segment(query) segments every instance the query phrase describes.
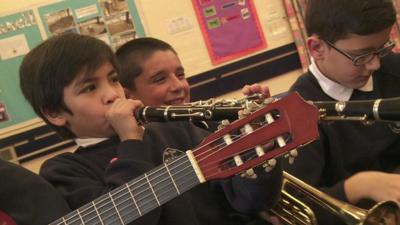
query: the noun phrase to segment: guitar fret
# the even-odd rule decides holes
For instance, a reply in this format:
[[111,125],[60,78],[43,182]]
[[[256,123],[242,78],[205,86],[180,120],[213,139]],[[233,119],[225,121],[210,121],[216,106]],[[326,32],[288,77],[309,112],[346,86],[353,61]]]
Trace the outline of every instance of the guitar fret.
[[155,198],[154,199],[154,194],[150,188],[148,183],[144,175],[139,179],[129,183],[130,187],[130,189],[134,191],[132,192],[138,208],[140,208],[141,215],[143,215],[150,211],[150,209],[155,208],[159,206]]
[[[86,224],[89,223],[93,223],[93,221],[98,221],[101,219],[97,213],[96,212],[95,208],[93,204],[87,204],[80,208],[80,215],[83,220]],[[74,223],[75,222],[79,222],[80,221],[75,219]]]
[[117,207],[115,203],[112,195],[110,194],[112,193],[109,193],[109,197],[111,200],[115,209],[119,219],[120,219],[121,223],[124,224],[124,222],[121,216]]
[[132,196],[130,192],[129,193],[129,189],[130,188],[125,185],[111,191],[113,192],[112,193],[112,194],[115,207],[117,210],[118,216],[121,217],[125,224],[127,221],[131,221],[131,220],[140,216],[140,215],[134,202],[130,197]]
[[149,179],[148,178],[147,174],[146,173],[144,174],[147,181],[150,187],[152,192],[153,192],[155,199],[160,207],[160,205],[161,205],[155,192],[151,184]]
[[85,224],[78,208],[76,211],[83,225],[84,224]]
[[176,190],[179,196],[180,192],[176,183],[175,182],[173,177],[167,165],[168,164],[164,164],[167,171],[171,179]]
[[93,207],[95,210],[101,224],[104,225],[104,224],[99,213],[95,204],[94,201],[92,203]]
[[169,169],[164,166],[159,168],[159,172],[161,173],[152,173],[148,174],[148,179],[152,181],[151,182],[154,192],[157,196],[159,203],[162,204],[168,201],[179,194],[179,188],[177,192],[177,187],[173,178],[173,176],[169,176],[168,170]]
[[[100,218],[98,219],[102,220],[102,223],[105,224],[111,224],[115,223],[115,214],[116,210],[112,201],[112,199],[108,196],[110,195],[104,195],[102,196],[94,201],[94,202],[96,205],[97,211],[100,216]],[[93,219],[94,219],[93,215],[92,218]]]
[[170,169],[172,175],[173,173],[175,179],[174,179],[179,190],[181,190],[185,191],[196,185],[200,183],[196,173],[195,172],[189,160],[187,160],[179,166],[174,167]]
[[135,204],[136,208],[137,209],[140,216],[142,216],[141,210],[140,209],[135,199],[128,183],[127,182],[126,186],[128,190],[132,200],[133,200],[134,204]]

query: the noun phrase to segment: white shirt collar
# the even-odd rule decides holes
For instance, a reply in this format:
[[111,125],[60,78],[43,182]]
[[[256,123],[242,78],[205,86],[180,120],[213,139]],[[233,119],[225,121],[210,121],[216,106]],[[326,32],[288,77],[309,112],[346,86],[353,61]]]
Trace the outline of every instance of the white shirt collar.
[[76,139],[75,140],[76,144],[80,147],[87,147],[93,145],[94,145],[108,139],[109,138],[78,138]]
[[[311,59],[311,63],[309,67],[310,72],[314,75],[325,94],[326,94],[334,99],[338,101],[348,101],[350,98],[352,94],[354,89],[346,87],[338,83],[331,80],[324,75],[322,73],[317,66],[314,59],[312,57]],[[367,83],[362,87],[358,89],[358,90],[366,92],[372,91],[373,89],[373,80],[371,75]]]

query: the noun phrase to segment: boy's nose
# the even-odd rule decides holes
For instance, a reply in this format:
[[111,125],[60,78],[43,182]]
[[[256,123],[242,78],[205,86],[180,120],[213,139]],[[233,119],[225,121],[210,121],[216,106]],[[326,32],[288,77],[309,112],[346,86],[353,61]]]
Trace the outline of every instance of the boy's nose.
[[111,86],[107,88],[104,94],[104,102],[107,104],[111,104],[118,98],[122,97],[120,91],[119,92],[118,88],[112,87]]
[[174,74],[170,80],[170,84],[171,90],[178,90],[183,88],[183,84],[181,80],[179,79],[178,79]]
[[373,59],[365,65],[367,70],[374,71],[378,70],[379,69],[381,65],[380,63],[380,59],[376,54]]

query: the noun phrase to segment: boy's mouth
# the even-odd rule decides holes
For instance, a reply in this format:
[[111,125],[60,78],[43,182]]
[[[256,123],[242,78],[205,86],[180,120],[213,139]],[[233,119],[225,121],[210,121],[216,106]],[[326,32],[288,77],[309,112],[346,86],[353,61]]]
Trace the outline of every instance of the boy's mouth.
[[181,97],[183,98],[178,98],[165,102],[169,105],[176,105],[183,104],[185,100],[185,98]]

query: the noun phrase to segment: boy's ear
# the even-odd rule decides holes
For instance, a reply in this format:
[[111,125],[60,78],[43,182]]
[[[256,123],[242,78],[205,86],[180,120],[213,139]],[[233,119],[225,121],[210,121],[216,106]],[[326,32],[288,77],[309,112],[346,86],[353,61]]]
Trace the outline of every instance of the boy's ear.
[[306,44],[311,56],[316,60],[321,59],[322,59],[324,54],[325,48],[325,46],[322,40],[318,37],[314,35],[308,38]]
[[50,123],[56,126],[62,126],[66,125],[67,121],[65,117],[63,112],[51,112],[48,110],[43,110],[43,114]]

